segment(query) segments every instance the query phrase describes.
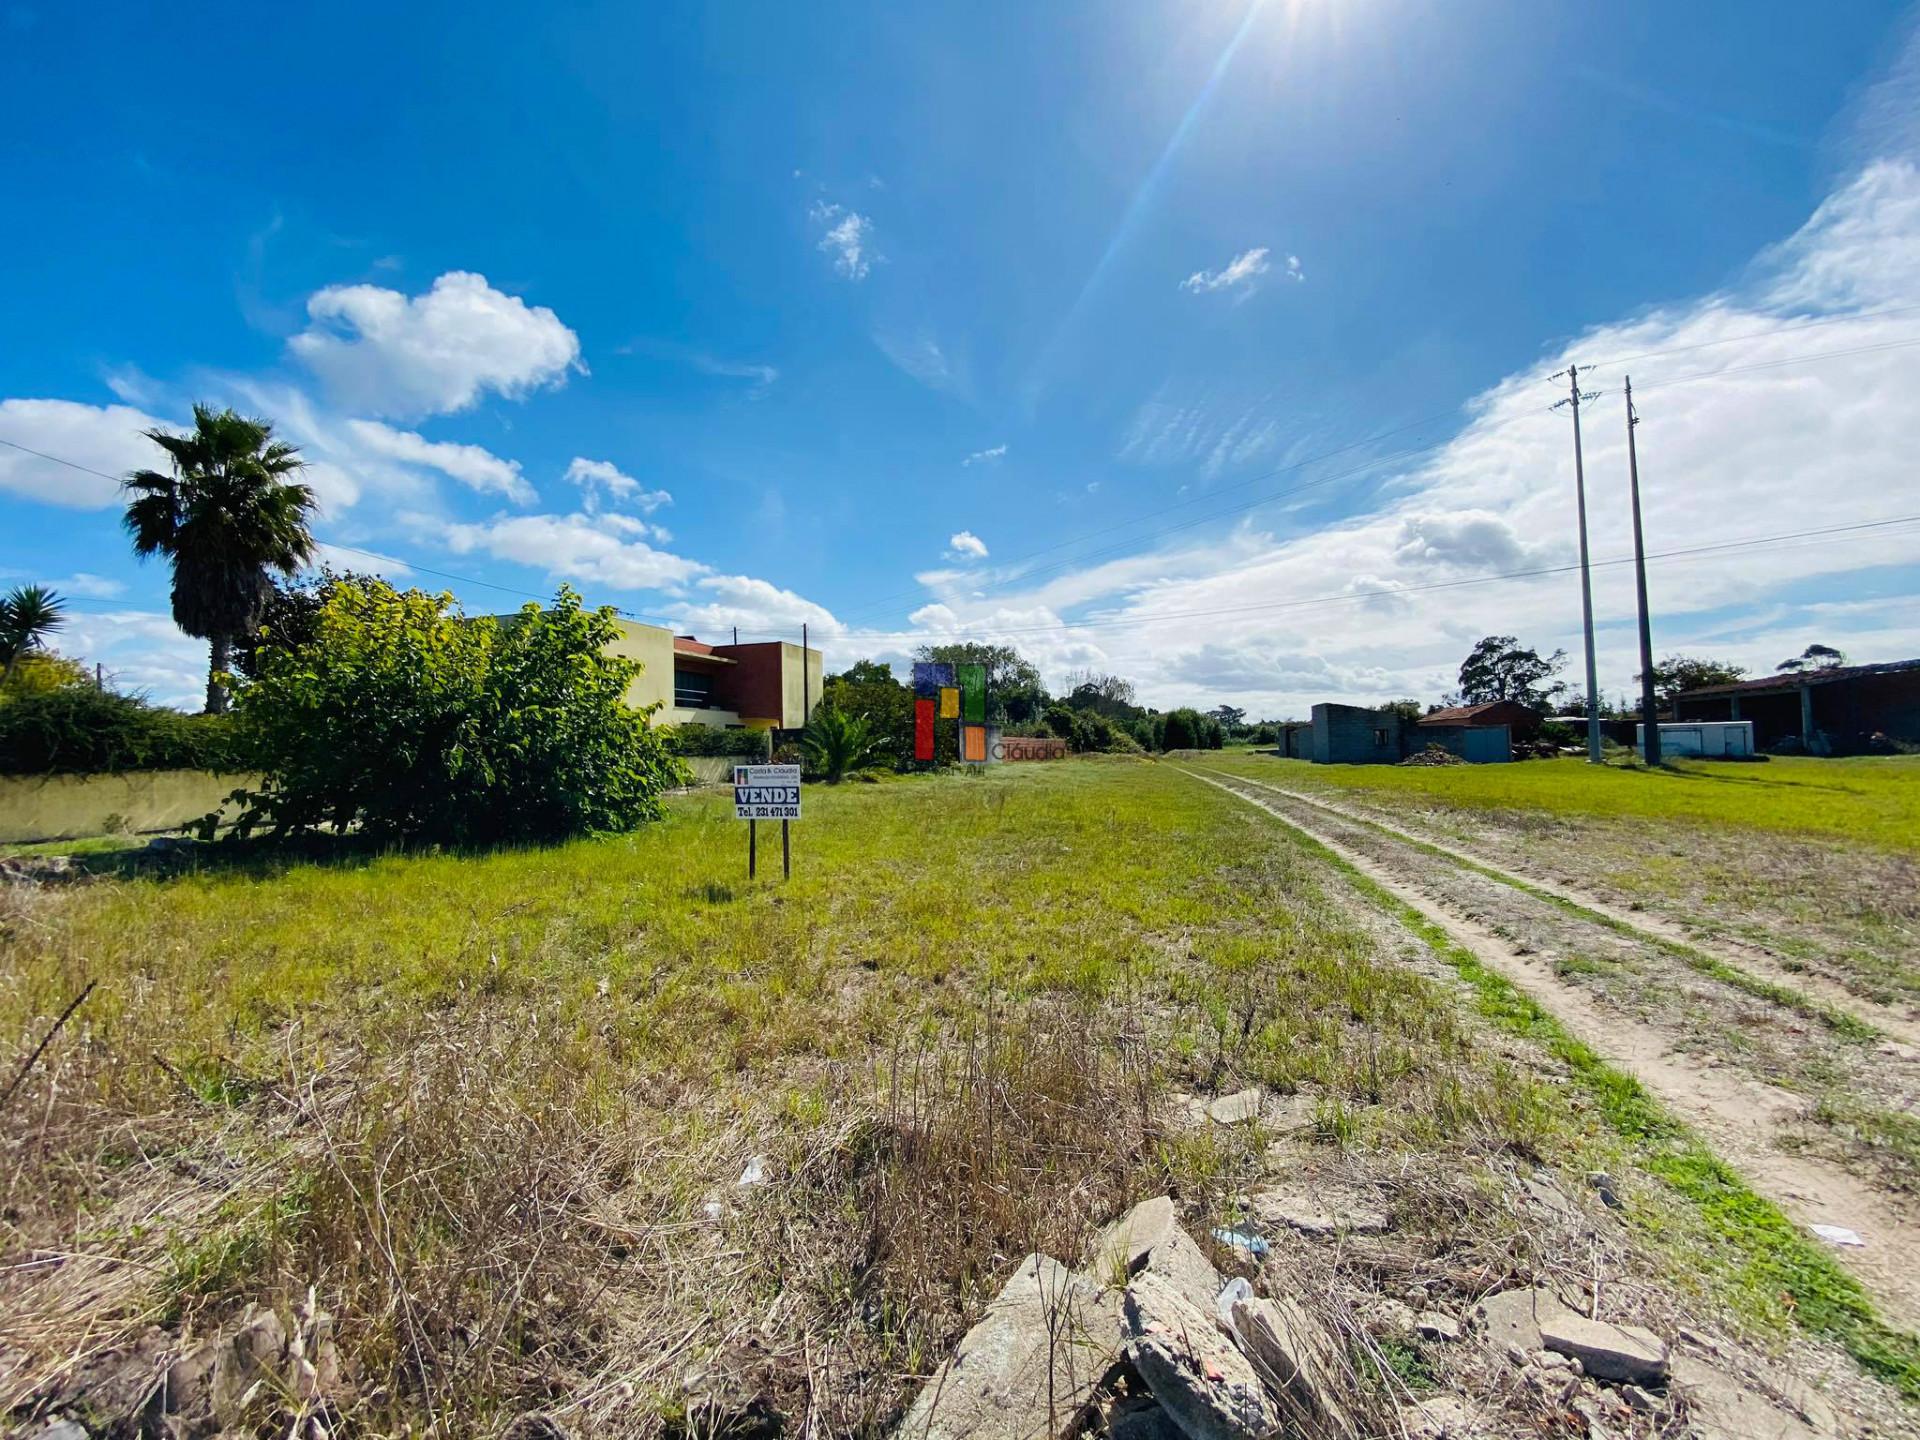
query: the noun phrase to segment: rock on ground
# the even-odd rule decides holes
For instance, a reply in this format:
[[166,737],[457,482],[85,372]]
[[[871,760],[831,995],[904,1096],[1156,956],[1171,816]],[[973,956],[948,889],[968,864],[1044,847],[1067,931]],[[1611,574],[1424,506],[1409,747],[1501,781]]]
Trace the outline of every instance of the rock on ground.
[[1640,1384],[1660,1384],[1668,1373],[1668,1349],[1659,1336],[1643,1327],[1591,1320],[1569,1313],[1543,1320],[1539,1328],[1544,1347],[1579,1361],[1586,1372],[1599,1379]]
[[1118,1359],[1121,1337],[1113,1294],[1048,1257],[1034,1253],[1022,1262],[983,1316],[923,1388],[896,1432],[900,1440],[1033,1440],[1068,1433]]
[[1264,1440],[1282,1424],[1281,1413],[1247,1358],[1226,1338],[1207,1311],[1192,1305],[1170,1281],[1150,1271],[1137,1277],[1123,1296],[1122,1306],[1128,1337],[1124,1354],[1155,1397],[1190,1440]]
[[1684,1353],[1671,1361],[1671,1392],[1685,1403],[1691,1432],[1702,1440],[1821,1440],[1837,1432],[1831,1409],[1821,1398],[1811,1418],[1827,1422],[1819,1427],[1781,1407],[1728,1372]]
[[1307,1310],[1286,1297],[1270,1299],[1257,1298],[1237,1301],[1231,1307],[1232,1328],[1241,1348],[1265,1378],[1295,1426],[1316,1437],[1347,1437],[1356,1431],[1343,1397],[1346,1366],[1338,1339]]
[[1211,1315],[1223,1281],[1215,1268],[1176,1220],[1171,1199],[1163,1195],[1140,1203],[1096,1238],[1092,1251],[1091,1274],[1095,1281],[1124,1285],[1130,1277],[1150,1272],[1169,1282],[1195,1309]]
[[1542,1348],[1541,1324],[1573,1314],[1552,1291],[1542,1288],[1532,1288],[1507,1291],[1484,1297],[1473,1310],[1474,1321],[1496,1354],[1503,1354],[1510,1343],[1529,1353]]

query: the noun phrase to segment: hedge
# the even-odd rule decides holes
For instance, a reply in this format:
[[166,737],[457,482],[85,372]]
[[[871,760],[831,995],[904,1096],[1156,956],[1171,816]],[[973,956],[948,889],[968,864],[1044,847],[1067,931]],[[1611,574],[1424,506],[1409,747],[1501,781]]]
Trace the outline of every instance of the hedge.
[[230,772],[249,768],[241,737],[231,715],[191,715],[152,705],[135,697],[101,691],[89,686],[70,686],[50,691],[11,696],[0,704],[0,774],[23,775],[189,769]]
[[681,756],[730,757],[748,759],[764,763],[771,753],[771,731],[742,728],[721,728],[697,725],[685,725],[664,729],[663,735],[671,752]]

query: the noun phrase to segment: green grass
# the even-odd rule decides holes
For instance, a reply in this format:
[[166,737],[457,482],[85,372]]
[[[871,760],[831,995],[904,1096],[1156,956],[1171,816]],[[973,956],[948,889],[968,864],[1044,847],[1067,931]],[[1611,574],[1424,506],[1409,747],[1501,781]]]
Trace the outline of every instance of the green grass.
[[1758,764],[1680,760],[1652,772],[1635,762],[1594,766],[1575,758],[1507,764],[1430,767],[1313,765],[1308,762],[1256,755],[1234,758],[1233,769],[1297,787],[1356,792],[1380,804],[1397,797],[1466,809],[1534,811],[1557,817],[1628,817],[1837,837],[1891,851],[1920,855],[1920,757],[1841,759],[1782,757]]
[[1566,1032],[1553,1016],[1457,943],[1441,928],[1326,849],[1304,838],[1379,907],[1417,935],[1470,986],[1481,1014],[1501,1028],[1536,1043],[1565,1066],[1574,1082],[1589,1096],[1613,1131],[1631,1147],[1637,1164],[1693,1207],[1725,1265],[1732,1288],[1763,1309],[1783,1297],[1792,1322],[1812,1334],[1836,1341],[1867,1370],[1889,1381],[1911,1400],[1920,1400],[1920,1339],[1885,1324],[1858,1283],[1771,1203],[1757,1194],[1638,1083]]
[[[1316,1087],[1336,1143],[1466,1156],[1565,1149],[1553,1088],[1479,1045],[1477,1026],[1323,889],[1324,867],[1237,804],[1143,760],[1087,762],[809,790],[789,884],[768,864],[746,879],[746,832],[718,793],[676,799],[666,820],[629,835],[478,855],[194,851],[179,866],[38,892],[16,916],[0,910],[0,1032],[20,1054],[87,979],[100,984],[2,1125],[31,1127],[30,1211],[6,1220],[8,1248],[74,1247],[77,1234],[153,1268],[156,1292],[128,1291],[97,1329],[147,1313],[214,1318],[265,1288],[319,1285],[391,1407],[368,1423],[417,1422],[421,1386],[474,1420],[541,1401],[539,1374],[511,1369],[516,1346],[475,1349],[469,1329],[519,1336],[532,1356],[550,1352],[515,1293],[540,1286],[589,1357],[607,1334],[597,1295],[657,1319],[661,1352],[702,1321],[679,1307],[732,1305],[670,1266],[630,1274],[583,1216],[697,1229],[708,1195],[727,1193],[748,1149],[780,1155],[805,1174],[809,1206],[731,1265],[742,1319],[784,1294],[866,1357],[857,1370],[880,1388],[951,1341],[1009,1253],[1058,1246],[1120,1198],[1162,1189],[1224,1207],[1257,1170],[1260,1149],[1242,1136],[1129,1145],[1116,1122],[1144,1092]],[[1006,1176],[968,1159],[967,1115],[985,1116],[985,1134],[1039,1106],[1084,1105],[1090,1077],[1101,1098],[1087,1122],[1117,1138],[1093,1176],[1091,1152],[1045,1151]],[[887,1140],[902,1087],[961,1133],[904,1150]],[[922,1250],[875,1259],[858,1226],[876,1213],[913,1215]],[[235,1189],[215,1214],[173,1207],[178,1174],[220,1176]],[[986,1055],[974,1087],[926,1080]],[[948,1185],[952,1174],[982,1176],[915,1204],[914,1185]],[[928,1153],[957,1155],[951,1171],[914,1171]]]

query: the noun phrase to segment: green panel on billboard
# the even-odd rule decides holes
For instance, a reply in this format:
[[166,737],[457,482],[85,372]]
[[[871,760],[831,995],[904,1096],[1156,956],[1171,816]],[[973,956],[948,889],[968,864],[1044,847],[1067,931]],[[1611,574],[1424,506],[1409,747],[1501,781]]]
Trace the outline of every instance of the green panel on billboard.
[[955,667],[958,684],[961,691],[961,718],[965,723],[984,724],[986,717],[986,666],[979,664],[960,664]]

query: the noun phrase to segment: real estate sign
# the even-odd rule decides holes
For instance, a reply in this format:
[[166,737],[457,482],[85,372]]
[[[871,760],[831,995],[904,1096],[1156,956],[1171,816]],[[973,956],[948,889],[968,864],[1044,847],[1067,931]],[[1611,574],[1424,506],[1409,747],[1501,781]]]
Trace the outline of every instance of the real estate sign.
[[734,767],[734,800],[737,819],[758,820],[792,820],[801,818],[801,782],[799,765],[780,765],[738,766]]

